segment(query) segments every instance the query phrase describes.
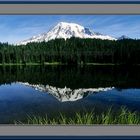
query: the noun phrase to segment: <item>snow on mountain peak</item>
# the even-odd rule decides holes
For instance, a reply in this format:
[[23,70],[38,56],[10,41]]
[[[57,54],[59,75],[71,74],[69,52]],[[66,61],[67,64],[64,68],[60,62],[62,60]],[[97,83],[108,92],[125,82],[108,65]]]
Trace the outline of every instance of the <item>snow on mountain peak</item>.
[[87,28],[75,23],[61,22],[58,23],[58,24],[51,29],[46,33],[40,34],[36,36],[34,36],[31,38],[23,41],[17,44],[20,45],[26,45],[27,43],[34,42],[39,42],[46,41],[46,42],[53,39],[59,38],[63,38],[65,39],[73,37],[84,38],[93,38],[100,39],[105,40],[103,39],[112,40],[116,40],[116,39],[107,35],[103,35],[99,33],[96,33],[92,31],[88,28]]

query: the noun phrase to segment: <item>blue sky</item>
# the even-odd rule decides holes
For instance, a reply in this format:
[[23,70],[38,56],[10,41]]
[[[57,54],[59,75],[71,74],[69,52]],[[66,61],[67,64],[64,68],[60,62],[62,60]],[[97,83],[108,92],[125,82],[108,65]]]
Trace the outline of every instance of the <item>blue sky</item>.
[[100,33],[109,35],[114,37],[118,37],[122,35],[126,35],[133,38],[140,38],[140,15],[0,15],[0,42],[3,42],[16,43],[23,40],[27,39],[35,35],[46,32],[51,28],[57,24],[57,23],[62,21],[67,22],[73,22],[82,25],[91,29],[96,32],[100,32]]

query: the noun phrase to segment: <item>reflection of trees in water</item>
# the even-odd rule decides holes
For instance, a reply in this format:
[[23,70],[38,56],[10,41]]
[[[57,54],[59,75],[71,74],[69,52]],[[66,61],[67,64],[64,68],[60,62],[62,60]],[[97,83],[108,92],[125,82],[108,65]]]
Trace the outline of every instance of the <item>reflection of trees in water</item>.
[[12,67],[8,66],[2,67],[1,65],[0,70],[0,82],[1,84],[5,83],[9,83],[17,81],[28,82],[34,84],[42,84],[46,85],[47,84],[58,87],[62,87],[66,86],[75,89],[73,88],[77,88],[104,87],[108,87],[112,86],[119,87],[138,87],[140,86],[140,82],[139,81],[140,77],[139,70],[140,72],[140,67],[133,67],[129,68],[125,66],[126,67],[112,66],[85,66],[81,67],[75,66],[10,66]]

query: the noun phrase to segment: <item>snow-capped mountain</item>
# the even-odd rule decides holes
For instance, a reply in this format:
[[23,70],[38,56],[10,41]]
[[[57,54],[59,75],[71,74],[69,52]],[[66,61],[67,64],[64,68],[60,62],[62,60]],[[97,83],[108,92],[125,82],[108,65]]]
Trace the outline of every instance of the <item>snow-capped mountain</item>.
[[27,43],[34,42],[39,42],[46,41],[46,42],[53,39],[59,38],[63,38],[65,39],[73,37],[86,38],[93,38],[105,40],[105,39],[110,40],[115,40],[117,39],[107,35],[102,35],[102,34],[91,31],[89,28],[86,28],[78,24],[74,23],[61,22],[59,23],[46,33],[40,34],[36,36],[33,36],[32,38],[22,41],[16,45],[26,45]]
[[122,35],[122,36],[117,39],[119,40],[128,39],[132,39],[131,38],[125,35]]
[[81,88],[72,90],[72,89],[65,87],[66,88],[62,88],[54,87],[49,85],[43,86],[45,85],[31,84],[27,83],[29,82],[24,83],[22,82],[18,82],[18,83],[23,85],[26,86],[34,88],[35,90],[39,90],[40,91],[45,92],[52,95],[53,96],[59,101],[62,102],[71,101],[75,101],[83,98],[87,96],[89,95],[87,94],[96,93],[98,92],[111,90],[115,87],[98,88],[91,88],[85,89]]

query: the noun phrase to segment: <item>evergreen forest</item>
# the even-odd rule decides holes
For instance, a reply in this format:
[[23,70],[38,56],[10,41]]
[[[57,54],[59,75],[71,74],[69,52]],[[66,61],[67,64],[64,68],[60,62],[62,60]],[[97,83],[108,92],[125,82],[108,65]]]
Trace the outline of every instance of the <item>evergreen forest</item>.
[[19,64],[36,63],[40,64],[51,63],[57,62],[63,64],[72,65],[92,63],[98,63],[125,64],[140,64],[140,40],[128,39],[119,40],[115,41],[108,40],[94,39],[84,39],[72,37],[73,38],[67,39],[59,39],[51,40],[47,42],[43,41],[44,42],[37,42],[29,43],[25,45],[14,45],[6,43],[0,43],[0,64]]

